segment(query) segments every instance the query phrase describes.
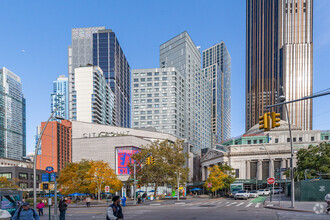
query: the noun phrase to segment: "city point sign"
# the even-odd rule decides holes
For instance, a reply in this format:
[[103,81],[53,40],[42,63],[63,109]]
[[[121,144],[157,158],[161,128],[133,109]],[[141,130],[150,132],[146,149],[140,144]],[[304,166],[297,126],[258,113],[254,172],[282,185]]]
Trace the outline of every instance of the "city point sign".
[[129,135],[129,131],[125,131],[127,132],[108,132],[92,133],[85,133],[83,134],[83,138],[93,138],[106,137],[110,137],[125,136]]

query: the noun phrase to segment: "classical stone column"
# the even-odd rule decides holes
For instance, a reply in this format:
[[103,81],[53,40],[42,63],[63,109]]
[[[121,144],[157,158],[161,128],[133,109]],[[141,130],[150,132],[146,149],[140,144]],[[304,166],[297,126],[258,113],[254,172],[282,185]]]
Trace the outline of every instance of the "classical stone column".
[[257,165],[257,174],[258,180],[262,180],[262,160],[258,160]]
[[[281,163],[281,168],[286,168],[286,164],[287,160],[284,158],[282,158]],[[284,176],[282,171],[281,173],[280,176],[281,174],[281,179],[286,179],[286,175],[285,174]]]
[[269,164],[269,177],[274,177],[274,159],[270,159]]
[[248,159],[246,162],[246,179],[250,179],[250,162]]
[[202,173],[202,181],[205,181],[205,169],[204,165],[201,169]]

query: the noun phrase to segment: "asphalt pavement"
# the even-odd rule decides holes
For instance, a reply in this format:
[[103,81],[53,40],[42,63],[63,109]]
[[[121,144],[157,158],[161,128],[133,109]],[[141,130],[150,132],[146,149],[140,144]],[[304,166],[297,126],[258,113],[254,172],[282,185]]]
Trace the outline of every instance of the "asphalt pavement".
[[[225,219],[232,220],[238,219],[251,220],[270,220],[313,219],[317,220],[330,219],[330,216],[323,213],[321,214],[295,212],[267,209],[263,207],[263,203],[257,202],[261,200],[248,199],[250,200],[236,200],[228,198],[223,198],[221,199],[196,199],[177,201],[152,201],[142,205],[132,206],[127,206],[123,208],[125,220],[134,219],[156,220],[160,219],[165,220],[169,219],[173,220],[178,219],[202,219],[213,220]],[[106,211],[106,207],[95,207],[97,206],[89,208],[84,207],[78,208],[69,208],[66,217],[67,220],[98,219],[105,219]],[[40,218],[43,220],[48,219],[48,214],[45,210],[45,215]]]

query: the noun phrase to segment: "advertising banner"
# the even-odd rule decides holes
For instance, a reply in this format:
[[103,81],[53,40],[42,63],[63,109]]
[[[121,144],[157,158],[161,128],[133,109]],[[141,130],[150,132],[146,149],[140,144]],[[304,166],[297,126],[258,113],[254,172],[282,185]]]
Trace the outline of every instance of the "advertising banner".
[[140,152],[140,150],[139,148],[131,147],[120,147],[116,148],[117,154],[117,175],[129,175],[130,173],[129,164],[134,162],[133,161],[131,158],[132,155]]

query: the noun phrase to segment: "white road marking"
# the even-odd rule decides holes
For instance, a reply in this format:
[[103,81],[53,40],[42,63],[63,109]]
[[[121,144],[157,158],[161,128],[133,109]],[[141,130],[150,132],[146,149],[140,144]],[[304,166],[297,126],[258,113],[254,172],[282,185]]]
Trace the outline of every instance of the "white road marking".
[[257,203],[255,207],[258,208],[259,207],[261,203]]
[[226,205],[226,206],[230,206],[236,204],[238,202],[235,202],[231,203]]
[[187,203],[181,202],[177,202],[173,204],[179,205],[183,205]]
[[150,204],[150,206],[160,206],[162,204],[158,203],[152,203],[154,204]]
[[245,203],[243,202],[240,203],[235,206],[239,206]]
[[249,203],[249,204],[245,206],[248,207],[252,205],[254,203]]

